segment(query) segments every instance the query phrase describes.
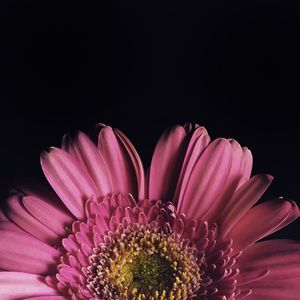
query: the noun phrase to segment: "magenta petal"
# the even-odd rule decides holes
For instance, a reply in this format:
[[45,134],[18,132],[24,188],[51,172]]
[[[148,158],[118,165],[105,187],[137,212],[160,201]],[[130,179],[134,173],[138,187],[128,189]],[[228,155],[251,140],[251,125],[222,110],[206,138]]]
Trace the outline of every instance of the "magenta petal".
[[48,201],[44,199],[33,196],[27,196],[22,198],[22,201],[25,207],[29,212],[32,215],[43,224],[53,231],[59,235],[64,236],[66,232],[66,226],[72,223],[73,219],[67,210],[57,204],[53,202]]
[[10,221],[0,221],[0,230],[5,230],[16,231],[24,233],[26,232],[19,227],[19,226],[14,223]]
[[37,297],[23,298],[21,299],[23,300],[49,300],[47,299],[52,300],[66,300],[70,299],[68,297],[58,296],[41,296]]
[[[231,181],[237,182],[233,185],[235,185],[234,189],[235,189],[242,176],[244,171],[244,159],[243,150],[241,146],[236,140],[232,139],[229,140],[232,149],[232,153],[233,155],[231,163],[230,171],[230,175]],[[230,182],[229,184],[227,183],[228,185],[233,184]]]
[[282,224],[284,221],[286,226],[289,222],[291,222],[299,216],[299,210],[297,206],[293,202],[280,199],[277,199],[260,204],[252,208],[239,220],[235,226],[228,235],[233,239],[234,243],[234,248],[236,252],[244,249],[248,247],[254,243],[258,240],[278,230],[282,227],[281,223]]
[[210,138],[205,128],[203,127],[197,127],[191,138],[185,155],[180,174],[178,180],[174,197],[173,202],[176,206],[177,205],[180,193],[182,186],[185,186],[189,178],[195,164],[205,148],[206,148],[210,141]]
[[8,219],[2,210],[0,208],[0,221],[8,221]]
[[[262,269],[256,268],[252,270],[247,272],[247,271],[240,272],[237,279],[237,284],[239,287],[242,286],[247,285],[250,283],[252,283],[261,280],[265,278],[270,274],[270,270],[268,269]],[[243,268],[243,266],[240,267]]]
[[84,218],[84,200],[85,200],[92,195],[96,194],[95,187],[90,177],[83,169],[69,154],[62,150],[57,148],[51,148],[50,152],[44,152],[41,156],[41,164],[45,175],[51,185],[63,202],[73,215],[80,219]]
[[300,243],[295,241],[287,240],[270,240],[268,241],[263,241],[253,245],[247,249],[243,255],[239,259],[238,263],[240,267],[241,273],[248,272],[254,272],[257,270],[270,270],[270,274],[266,278],[266,280],[276,280],[280,281],[284,279],[290,279],[298,277],[300,281]]
[[77,163],[81,164],[81,166],[85,167],[85,164],[78,148],[75,144],[73,140],[69,134],[65,134],[62,139],[61,144],[61,149],[68,153]]
[[137,178],[138,192],[138,199],[144,199],[145,197],[145,179],[144,168],[142,164],[141,160],[136,150],[127,137],[120,131],[116,129],[115,128],[115,133],[118,138],[125,148],[129,156],[130,160],[132,163]]
[[130,193],[136,196],[138,190],[137,181],[134,167],[126,148],[122,142],[118,138],[111,127],[107,126],[100,131],[98,139],[98,146],[101,153],[102,154],[110,175],[114,193]]
[[253,177],[237,190],[229,201],[227,205],[223,211],[219,219],[221,234],[226,235],[236,223],[259,199],[265,191],[273,179],[273,177],[269,175],[257,175]]
[[44,296],[49,296],[58,294],[57,290],[49,286],[45,283],[45,279],[43,276],[18,272],[0,272],[0,300],[10,300],[21,299],[25,297]]
[[298,206],[294,201],[290,201],[290,203],[292,206],[292,208],[290,209],[288,214],[286,218],[277,226],[275,231],[278,231],[286,226],[295,220],[300,216],[300,210]]
[[230,165],[225,184],[224,183],[224,188],[220,189],[220,193],[212,204],[212,206],[204,217],[204,219],[210,222],[215,222],[227,204],[228,201],[236,190],[241,181],[245,177],[244,170],[244,159],[243,150],[239,143],[232,139],[227,141],[231,142],[230,143],[232,152],[231,159],[228,157]]
[[248,181],[251,175],[253,163],[253,157],[251,152],[247,147],[243,147],[243,158],[242,173],[242,177],[240,182],[238,186],[239,187],[245,183],[247,181]]
[[104,160],[103,156],[95,145],[85,133],[79,132],[79,133],[73,144],[74,150],[85,168],[92,178],[95,183],[98,190],[100,196],[105,196],[112,193],[112,184],[108,169],[105,161]]
[[298,277],[291,279],[283,279],[274,281],[272,280],[265,280],[259,281],[254,283],[249,286],[252,290],[252,292],[250,296],[245,299],[250,300],[299,300],[300,286],[299,282],[300,278]]
[[198,218],[203,216],[209,209],[222,191],[230,170],[232,152],[230,143],[225,139],[217,139],[207,146],[194,166],[189,179],[183,184],[180,195],[177,209],[179,213],[184,213],[189,218]]
[[160,138],[155,149],[152,159],[149,176],[149,199],[168,201],[172,201],[178,178],[180,173],[180,169],[183,161],[185,152],[187,145],[187,140],[186,142],[187,135],[186,130],[181,126],[177,126],[172,129],[164,132]]
[[0,269],[38,274],[48,274],[51,272],[55,272],[56,268],[57,259],[59,256],[59,251],[35,238],[25,233],[8,230],[0,230]]
[[48,243],[55,241],[58,237],[58,235],[36,219],[28,212],[21,202],[21,197],[17,195],[12,195],[7,201],[7,214],[10,219],[24,230],[41,240]]

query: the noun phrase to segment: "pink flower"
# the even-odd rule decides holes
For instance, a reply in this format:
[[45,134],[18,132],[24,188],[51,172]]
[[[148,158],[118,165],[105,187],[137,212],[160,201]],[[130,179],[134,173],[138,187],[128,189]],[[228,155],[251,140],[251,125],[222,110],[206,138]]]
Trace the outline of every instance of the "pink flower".
[[130,142],[120,131],[105,127],[100,130],[98,141],[94,142],[81,131],[74,140],[65,135],[61,149],[53,148],[41,155],[42,170],[56,194],[45,190],[23,188],[9,197],[6,210],[0,214],[0,299],[55,300],[72,299],[131,300],[234,299],[298,299],[300,292],[300,243],[288,240],[276,240],[258,241],[290,223],[300,215],[296,203],[281,198],[255,205],[273,179],[268,175],[258,175],[250,177],[252,166],[252,156],[249,150],[240,146],[235,140],[219,139],[211,141],[204,127],[187,125],[175,127],[164,133],[157,144],[149,171],[146,177],[139,156]]

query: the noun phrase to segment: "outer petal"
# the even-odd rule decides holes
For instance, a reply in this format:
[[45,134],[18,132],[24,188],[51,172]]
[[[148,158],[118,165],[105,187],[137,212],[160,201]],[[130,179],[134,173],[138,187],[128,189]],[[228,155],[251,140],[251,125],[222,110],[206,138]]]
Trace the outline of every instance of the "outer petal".
[[286,225],[296,219],[299,215],[299,210],[297,206],[294,202],[278,199],[277,200],[269,201],[258,205],[249,210],[239,221],[231,231],[228,235],[234,240],[234,247],[235,251],[239,251],[244,249],[256,242],[258,240],[280,229],[282,226],[283,221]]
[[0,230],[0,269],[38,274],[48,274],[56,271],[57,258],[59,257],[59,253],[57,250],[35,238],[25,233],[8,230]]
[[228,203],[219,219],[221,234],[226,235],[241,217],[255,204],[265,191],[273,179],[273,177],[269,175],[257,175],[253,177],[236,191]]
[[189,142],[184,159],[179,177],[177,184],[175,193],[173,201],[177,206],[180,193],[182,186],[185,186],[187,181],[188,181],[191,173],[195,164],[205,148],[206,148],[210,141],[210,138],[205,128],[203,127],[197,127],[194,132]]
[[256,282],[249,286],[253,291],[250,296],[245,299],[250,300],[298,300],[300,292],[299,277],[287,280],[283,279],[274,281],[270,280],[265,280]]
[[7,199],[7,215],[13,222],[32,235],[45,242],[50,243],[58,239],[58,235],[36,219],[25,209],[21,202],[21,197],[18,195],[14,195]]
[[178,204],[178,212],[184,213],[189,218],[198,218],[203,216],[208,210],[222,191],[230,170],[232,152],[230,144],[226,139],[217,139],[210,144],[203,152],[194,166],[189,179],[187,181],[182,187]]
[[49,300],[47,299],[52,300],[67,300],[68,298],[61,296],[40,296],[38,297],[22,298],[22,300]]
[[46,284],[43,276],[18,272],[0,272],[0,300],[13,300],[22,298],[26,297],[43,296],[48,296],[57,295],[57,290],[51,287]]
[[25,207],[29,212],[33,216],[43,224],[56,233],[61,236],[66,235],[66,226],[71,224],[73,220],[72,216],[61,206],[53,202],[48,201],[44,199],[33,196],[27,196],[22,198],[22,201]]
[[79,151],[76,151],[76,149],[74,146],[74,142],[70,135],[69,134],[65,134],[62,139],[61,144],[61,149],[63,150],[72,156],[75,161],[76,159],[77,163],[80,163],[84,168],[85,164],[84,161],[83,161]]
[[[131,144],[127,138],[123,140],[124,136],[119,131],[116,135],[110,126],[106,126],[100,131],[98,139],[98,146],[101,153],[102,154],[110,175],[114,193],[130,193],[137,196],[139,188],[138,184],[141,183],[143,186],[143,172],[141,169],[141,164],[136,152]],[[121,134],[123,136],[120,138]]]
[[0,221],[8,221],[8,219],[2,210],[0,208]]
[[229,170],[224,186],[215,200],[205,216],[203,218],[211,223],[216,222],[219,216],[238,187],[240,183],[243,179],[249,175],[245,173],[244,164],[245,166],[244,157],[244,153],[242,148],[238,142],[232,139],[229,140],[231,147],[232,152]]
[[136,174],[137,179],[138,191],[138,199],[144,199],[146,194],[145,193],[145,178],[144,169],[140,158],[136,150],[127,137],[120,131],[116,129],[115,128],[115,133],[116,135],[124,146],[129,156]]
[[20,232],[24,233],[26,232],[19,227],[19,226],[14,223],[10,221],[0,221],[0,230],[7,230]]
[[187,146],[187,131],[181,126],[177,126],[169,130],[164,132],[158,142],[153,155],[149,175],[149,199],[152,199],[166,201],[172,201],[177,182]]
[[237,279],[237,286],[243,288],[243,287],[253,283],[254,282],[259,281],[265,278],[270,274],[270,270],[268,269],[254,269],[256,270],[241,272],[239,273]]
[[248,273],[255,272],[258,270],[270,270],[270,274],[266,278],[265,280],[273,280],[280,281],[286,279],[292,279],[298,277],[298,283],[300,279],[300,243],[295,241],[285,240],[269,240],[255,244],[247,249],[243,255],[239,258],[238,263],[239,264],[241,273]]
[[105,196],[110,194],[113,192],[112,188],[112,184],[109,172],[106,164],[102,155],[94,143],[90,139],[85,133],[79,132],[72,146],[74,151],[79,159],[83,166],[91,176],[98,190],[100,196]]
[[69,154],[62,150],[57,148],[51,148],[50,152],[44,152],[41,156],[41,164],[45,175],[52,187],[72,214],[79,219],[84,219],[84,202],[89,196],[97,194],[95,187],[89,175],[84,170]]
[[242,178],[238,186],[239,187],[242,185],[247,181],[248,181],[251,175],[253,163],[253,159],[251,151],[246,147],[243,147],[243,159],[242,174]]

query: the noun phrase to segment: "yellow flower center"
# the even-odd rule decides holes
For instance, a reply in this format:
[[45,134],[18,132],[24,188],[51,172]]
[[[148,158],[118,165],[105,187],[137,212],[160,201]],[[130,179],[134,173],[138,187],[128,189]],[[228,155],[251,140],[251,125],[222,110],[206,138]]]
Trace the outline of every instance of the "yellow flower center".
[[168,260],[156,253],[152,254],[144,253],[139,253],[138,255],[133,257],[133,259],[124,264],[124,265],[120,271],[120,277],[123,277],[124,279],[123,285],[127,287],[126,291],[131,291],[132,295],[139,294],[143,297],[149,297],[156,294],[160,295],[168,293],[172,285],[174,271]]
[[141,226],[137,227],[134,228],[130,227],[107,238],[106,243],[99,245],[90,258],[91,266],[89,269],[88,284],[89,289],[94,293],[96,299],[115,300],[139,300],[143,299],[152,300],[177,300],[192,299],[200,286],[200,273],[195,248],[181,240],[173,233],[167,232],[163,230],[160,231]]

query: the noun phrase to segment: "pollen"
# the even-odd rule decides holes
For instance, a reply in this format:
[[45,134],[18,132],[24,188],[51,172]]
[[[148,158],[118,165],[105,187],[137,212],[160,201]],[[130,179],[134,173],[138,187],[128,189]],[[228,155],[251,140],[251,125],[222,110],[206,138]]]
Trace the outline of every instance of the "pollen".
[[90,258],[91,265],[88,270],[88,288],[94,294],[95,299],[112,300],[141,300],[145,299],[152,300],[176,300],[193,299],[201,284],[201,279],[199,267],[194,247],[186,243],[173,233],[166,230],[162,230],[154,229],[149,226],[130,226],[125,229],[121,228],[112,234],[107,236],[104,243],[95,248]]

